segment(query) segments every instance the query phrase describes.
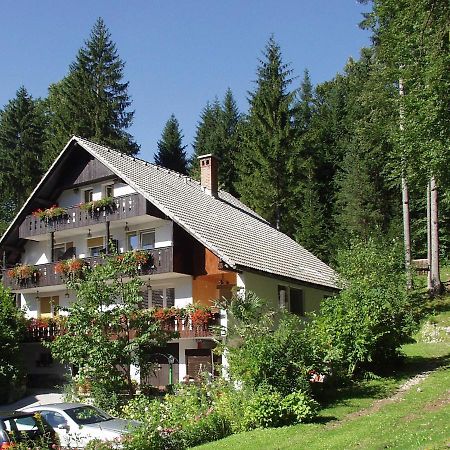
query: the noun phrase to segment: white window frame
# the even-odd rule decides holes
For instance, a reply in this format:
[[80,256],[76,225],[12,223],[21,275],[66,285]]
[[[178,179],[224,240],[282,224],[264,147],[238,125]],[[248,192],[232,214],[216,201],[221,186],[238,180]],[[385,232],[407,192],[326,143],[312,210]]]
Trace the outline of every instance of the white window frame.
[[[174,305],[172,306],[175,306],[176,300],[176,291],[175,287],[171,286],[165,287],[154,286],[154,287],[148,289],[148,304],[149,308],[156,307],[168,308],[167,307],[167,290],[169,289],[173,289],[174,293],[173,301]],[[153,290],[162,290],[163,292],[163,305],[161,306],[158,305],[156,306],[153,305],[153,300],[152,296],[153,294]]]
[[129,251],[134,250],[130,248],[129,241],[129,237],[135,235],[137,236],[138,240],[138,246],[135,250],[142,249],[143,249],[142,238],[143,235],[153,233],[154,237],[155,237],[154,242],[155,242],[153,248],[154,249],[156,245],[156,236],[155,229],[143,229],[145,230],[141,230],[131,231],[126,233],[126,247],[127,251]]

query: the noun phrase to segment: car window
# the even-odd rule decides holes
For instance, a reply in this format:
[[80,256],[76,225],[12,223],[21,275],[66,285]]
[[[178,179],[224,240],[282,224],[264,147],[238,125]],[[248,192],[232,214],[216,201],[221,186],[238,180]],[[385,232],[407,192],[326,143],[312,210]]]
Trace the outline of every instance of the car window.
[[67,423],[64,417],[60,413],[53,411],[47,411],[41,410],[43,411],[40,411],[42,415],[49,424],[51,426],[55,428],[59,426],[60,425],[67,425]]
[[3,427],[11,438],[13,438],[13,440],[20,441],[23,439],[36,437],[40,435],[44,432],[44,428],[49,430],[47,423],[41,419],[40,413],[35,413],[28,416],[15,417],[9,418],[3,418]]
[[98,409],[91,406],[84,406],[65,410],[66,413],[79,425],[95,423],[101,422],[112,419],[108,414]]

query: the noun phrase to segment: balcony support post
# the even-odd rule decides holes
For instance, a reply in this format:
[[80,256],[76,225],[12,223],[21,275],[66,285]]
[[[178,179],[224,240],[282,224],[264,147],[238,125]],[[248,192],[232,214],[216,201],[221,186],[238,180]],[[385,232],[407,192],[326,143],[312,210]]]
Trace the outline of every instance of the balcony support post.
[[111,238],[110,231],[110,221],[107,220],[106,223],[106,252],[109,256],[111,250],[110,247],[110,242]]
[[52,263],[55,262],[55,245],[54,232],[53,230],[50,234],[51,246],[51,261]]

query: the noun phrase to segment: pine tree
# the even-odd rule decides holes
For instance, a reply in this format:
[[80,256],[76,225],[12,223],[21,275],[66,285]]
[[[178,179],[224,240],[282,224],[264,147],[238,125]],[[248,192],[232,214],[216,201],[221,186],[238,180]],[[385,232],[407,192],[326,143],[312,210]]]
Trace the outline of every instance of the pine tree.
[[154,158],[156,164],[163,166],[167,168],[183,174],[187,174],[187,162],[185,148],[187,147],[182,145],[182,140],[183,136],[179,127],[179,123],[173,113],[168,120],[164,128],[161,139],[158,142],[158,151]]
[[238,177],[236,165],[236,161],[238,157],[240,142],[240,137],[239,139],[241,117],[231,90],[229,87],[225,94],[222,106],[222,111],[220,123],[223,134],[223,139],[217,154],[220,158],[219,173],[219,182],[222,188],[233,195],[237,194],[235,186]]
[[264,54],[257,70],[258,77],[255,91],[250,93],[250,108],[248,117],[243,127],[242,146],[242,152],[239,162],[240,177],[236,185],[243,201],[279,229],[289,232],[289,210],[287,202],[292,193],[291,189],[295,181],[292,176],[292,168],[295,158],[295,129],[292,124],[294,113],[293,102],[295,93],[287,91],[292,81],[289,66],[283,63],[280,48],[271,36],[266,46]]
[[128,92],[128,82],[123,81],[124,62],[119,58],[116,47],[106,26],[100,17],[93,28],[89,39],[79,51],[75,61],[71,64],[68,75],[58,83],[51,85],[47,104],[50,118],[50,124],[47,135],[47,145],[50,153],[48,157],[50,161],[60,152],[70,137],[74,134],[111,146],[128,154],[136,154],[140,149],[126,129],[132,125],[134,112],[128,110],[131,102]]
[[194,151],[190,161],[190,176],[198,180],[200,179],[200,173],[198,161],[198,156],[209,154],[217,154],[217,149],[220,147],[222,138],[220,129],[221,115],[222,113],[220,104],[217,97],[212,104],[208,102],[202,112],[199,123],[198,123],[193,145]]
[[227,89],[222,103],[216,98],[212,104],[208,102],[202,113],[200,121],[197,127],[197,131],[194,142],[194,152],[191,161],[190,173],[192,177],[199,179],[199,171],[197,157],[201,155],[210,153],[215,155],[220,159],[219,168],[219,187],[236,196],[235,184],[237,180],[237,170],[235,164],[236,157],[239,150],[239,134],[241,117],[232,93],[231,89]]
[[44,173],[44,168],[42,163],[44,151],[44,135],[45,117],[41,101],[33,99],[23,86],[16,93],[16,97],[9,101],[0,115],[0,189],[2,193],[0,204],[0,221],[4,222],[3,226],[11,221],[13,216],[25,201]]

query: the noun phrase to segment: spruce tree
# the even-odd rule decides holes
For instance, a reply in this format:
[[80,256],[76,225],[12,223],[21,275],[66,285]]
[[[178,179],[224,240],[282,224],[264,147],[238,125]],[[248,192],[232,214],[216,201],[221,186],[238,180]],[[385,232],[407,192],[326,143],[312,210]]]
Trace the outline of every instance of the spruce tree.
[[220,130],[221,113],[222,113],[220,104],[217,97],[212,104],[208,102],[202,112],[197,128],[193,146],[194,151],[190,161],[190,176],[198,180],[200,179],[200,173],[198,160],[198,156],[209,154],[217,154],[217,150],[221,144],[221,140],[222,138]]
[[178,121],[173,113],[168,120],[164,128],[161,139],[158,142],[158,151],[154,158],[156,164],[163,166],[167,168],[183,174],[187,174],[187,162],[185,148],[187,147],[182,145],[182,133],[180,130]]
[[224,190],[234,195],[238,195],[235,187],[238,177],[236,163],[240,147],[240,136],[239,138],[241,117],[231,90],[229,87],[225,94],[222,106],[222,111],[220,123],[223,134],[223,139],[217,154],[220,158],[219,173],[219,182]]
[[242,146],[242,152],[239,161],[239,180],[236,185],[243,201],[279,229],[290,232],[288,200],[292,193],[291,189],[295,181],[292,176],[292,168],[295,158],[295,129],[293,125],[294,110],[293,105],[295,93],[288,90],[291,83],[291,70],[287,64],[283,63],[280,47],[276,43],[272,36],[266,46],[264,54],[257,70],[258,77],[255,91],[250,93],[250,108],[248,117],[243,127]]
[[45,117],[41,101],[33,99],[23,86],[16,93],[16,97],[8,102],[0,114],[0,189],[2,193],[0,204],[0,219],[3,223],[3,228],[12,220],[13,216],[23,204],[44,173],[44,168],[42,163],[44,151],[44,135]]
[[111,146],[128,154],[136,154],[140,149],[131,136],[126,130],[132,125],[134,113],[128,109],[131,104],[131,100],[128,94],[128,82],[123,81],[124,62],[119,58],[115,44],[111,39],[111,35],[100,17],[92,29],[89,39],[79,51],[74,62],[70,66],[69,73],[64,79],[50,87],[47,105],[49,110],[50,122],[47,135],[47,143],[50,161],[60,152],[70,137],[74,134]]
[[194,153],[191,160],[191,165],[190,172],[191,176],[198,179],[200,177],[197,157],[201,155],[210,153],[215,155],[220,159],[219,168],[219,184],[220,188],[236,196],[235,184],[237,180],[237,171],[235,163],[239,149],[239,134],[241,117],[232,93],[231,89],[227,89],[222,103],[216,98],[212,105],[208,102],[202,113],[200,121],[197,127],[197,131],[194,142]]

